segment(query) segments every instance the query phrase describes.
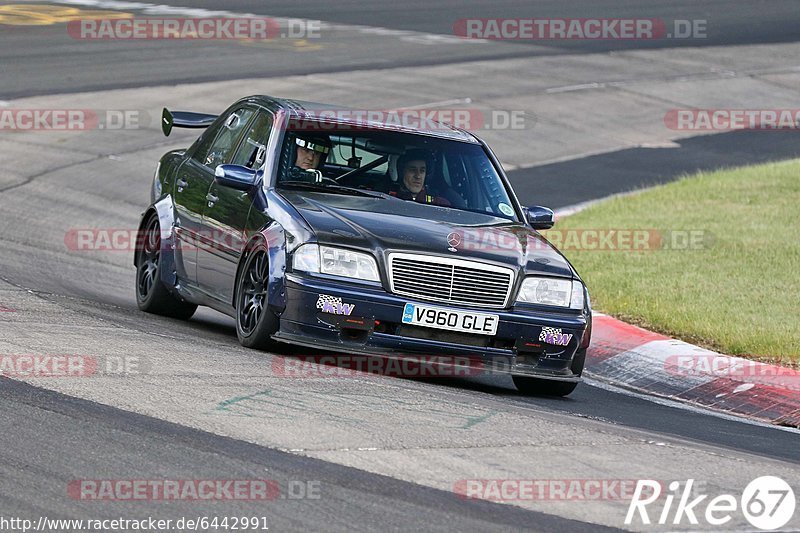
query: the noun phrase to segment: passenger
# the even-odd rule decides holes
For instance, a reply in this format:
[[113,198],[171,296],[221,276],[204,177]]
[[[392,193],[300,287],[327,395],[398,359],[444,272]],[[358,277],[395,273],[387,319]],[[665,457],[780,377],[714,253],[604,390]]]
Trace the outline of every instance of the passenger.
[[426,178],[429,172],[433,167],[431,154],[425,150],[415,149],[408,151],[397,160],[398,185],[388,193],[403,200],[413,200],[420,203],[447,206],[451,206],[451,202],[446,198],[430,194],[425,184]]

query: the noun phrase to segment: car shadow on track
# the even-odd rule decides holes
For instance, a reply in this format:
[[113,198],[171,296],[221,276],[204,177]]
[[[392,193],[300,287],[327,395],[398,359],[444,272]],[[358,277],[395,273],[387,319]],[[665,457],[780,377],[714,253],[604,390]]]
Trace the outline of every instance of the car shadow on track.
[[[371,374],[443,387],[461,391],[479,392],[502,397],[514,397],[524,402],[531,401],[536,402],[545,401],[549,404],[567,405],[575,401],[569,397],[537,396],[527,396],[517,391],[508,374],[492,373],[482,369],[468,378],[458,373],[446,370],[420,375],[418,366],[412,366],[411,372],[403,372],[401,366],[391,364],[388,359],[377,355],[351,354],[343,351],[337,352],[314,349],[282,343],[280,350],[262,353],[291,359],[295,362],[286,366],[304,374],[317,372],[321,376],[336,371],[320,369],[320,365],[327,367],[335,367],[341,371],[355,375],[359,373]],[[201,309],[188,324],[192,328],[197,328],[209,333],[223,335],[236,342],[235,322],[231,318],[209,309]]]

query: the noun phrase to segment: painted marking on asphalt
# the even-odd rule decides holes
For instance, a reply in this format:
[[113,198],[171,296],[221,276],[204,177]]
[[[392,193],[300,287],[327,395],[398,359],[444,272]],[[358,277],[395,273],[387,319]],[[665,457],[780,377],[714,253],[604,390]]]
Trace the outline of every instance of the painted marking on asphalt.
[[140,11],[144,14],[149,15],[169,15],[173,16],[180,15],[197,18],[228,17],[261,18],[257,15],[248,13],[236,13],[224,10],[211,10],[200,8],[181,7],[140,2],[133,2],[114,0],[55,0],[54,3],[123,11],[127,10]]
[[91,18],[118,19],[131,18],[132,14],[113,11],[84,10],[72,7],[64,7],[49,5],[10,4],[0,6],[0,24],[15,26],[44,26]]
[[324,44],[312,42],[306,39],[276,40],[266,40],[245,39],[237,41],[240,45],[264,47],[266,48],[287,50],[299,52],[307,52],[318,51],[325,48]]
[[594,82],[590,83],[580,84],[558,87],[546,89],[545,94],[554,94],[566,92],[580,91],[581,90],[602,88],[608,85],[605,83],[601,83]]
[[432,107],[436,107],[458,105],[468,104],[472,102],[472,98],[462,98],[458,99],[454,99],[432,102],[410,106],[405,106],[399,109],[407,110],[424,109]]
[[[392,404],[391,409],[400,412],[418,413],[418,406],[403,399],[388,398],[381,394],[376,394],[371,400],[369,393],[324,393],[320,392],[310,395],[303,401],[299,401],[294,394],[283,389],[274,388],[232,397],[219,402],[210,414],[217,415],[224,414],[228,415],[255,418],[296,420],[299,415],[306,413],[312,416],[319,416],[319,403],[315,403],[314,398],[323,401],[333,398],[335,405],[350,407],[339,412],[328,412],[323,415],[330,422],[348,423],[358,426],[369,422],[369,414],[378,404],[387,403]],[[460,403],[441,401],[438,408],[430,408],[425,411],[425,418],[437,426],[468,430],[498,414],[497,410],[476,408],[469,412],[464,412],[464,406]]]

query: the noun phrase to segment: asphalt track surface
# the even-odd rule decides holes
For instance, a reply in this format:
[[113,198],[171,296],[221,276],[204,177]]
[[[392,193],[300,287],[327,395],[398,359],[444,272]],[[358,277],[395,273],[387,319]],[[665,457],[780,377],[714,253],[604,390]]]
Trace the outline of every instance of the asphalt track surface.
[[[645,0],[601,0],[590,2],[579,0],[539,0],[531,3],[514,0],[487,1],[483,0],[447,0],[431,4],[422,0],[398,3],[387,0],[380,0],[366,4],[353,0],[337,2],[334,10],[328,2],[319,0],[304,2],[300,5],[292,2],[264,2],[236,0],[225,2],[226,9],[238,11],[244,10],[284,17],[315,18],[349,24],[357,24],[436,33],[449,33],[453,31],[453,21],[462,18],[507,18],[542,17],[582,18],[647,17],[667,20],[680,19],[711,19],[709,36],[714,44],[743,44],[761,42],[794,41],[798,35],[793,23],[798,17],[794,4],[789,1],[762,2],[755,8],[753,3],[742,0],[711,0],[701,3],[684,0],[654,4]],[[173,4],[214,9],[219,7],[219,3],[202,0],[190,2],[176,2]]]
[[[443,432],[451,440],[438,445],[456,457],[476,442],[451,438],[448,423],[432,417],[427,428],[403,411],[376,405],[370,431],[386,433],[384,445],[420,451],[398,463],[410,473],[380,474],[395,467],[339,458],[338,436],[331,435],[332,447],[299,454],[288,451],[287,429],[268,417],[252,420],[261,437],[210,418],[182,419],[158,395],[172,386],[199,392],[173,398],[177,412],[183,403],[203,400],[199,388],[214,388],[228,367],[268,365],[274,356],[239,349],[230,320],[206,310],[186,324],[139,314],[132,295],[133,270],[123,261],[64,255],[38,243],[60,239],[72,216],[84,223],[130,226],[146,201],[149,175],[111,184],[104,173],[112,168],[104,162],[63,166],[63,171],[22,172],[26,180],[0,186],[2,241],[0,305],[41,307],[41,317],[0,313],[0,338],[9,346],[27,347],[69,330],[73,322],[97,333],[92,343],[148,354],[153,365],[179,363],[192,375],[194,358],[203,359],[206,371],[193,376],[154,376],[119,387],[118,402],[109,400],[120,382],[80,385],[66,395],[56,391],[74,385],[30,384],[4,379],[0,383],[0,512],[4,516],[90,517],[267,514],[271,530],[490,530],[599,531],[586,502],[532,509],[455,497],[447,487],[431,488],[438,469],[423,449],[428,433]],[[796,483],[800,474],[797,433],[655,402],[591,383],[583,384],[567,399],[526,398],[516,394],[507,378],[404,380],[378,377],[352,385],[369,403],[377,393],[426,398],[422,413],[439,405],[466,405],[532,425],[535,433],[496,435],[498,446],[509,440],[544,445],[525,450],[537,454],[512,464],[536,464],[538,478],[614,478],[623,475],[626,459],[632,464],[652,462],[652,471],[639,470],[641,476],[697,475],[726,488],[743,486],[755,473],[783,475]],[[338,44],[305,53],[277,48],[253,49],[236,44],[136,43],[85,43],[66,40],[61,26],[4,28],[0,36],[0,99],[186,82],[398,67],[446,64],[482,59],[574,54],[607,50],[615,43],[492,43],[486,46],[429,46],[385,35],[370,38],[368,46]],[[670,179],[690,170],[795,156],[794,135],[726,134],[683,140],[678,150],[630,149],[510,172],[521,198],[536,195],[555,208]],[[536,5],[536,16],[706,18],[716,23],[707,40],[692,46],[796,41],[800,13],[793,2],[738,2],[670,2],[656,7],[644,2],[546,2]],[[267,475],[281,484],[300,479],[320,481],[324,498],[278,501],[266,508],[250,503],[151,502],[146,504],[74,501],[64,495],[68,481],[83,478],[155,478],[180,479],[255,478]],[[226,2],[223,9],[438,34],[451,33],[453,18],[532,16],[528,2],[371,3],[366,9],[362,4]],[[146,170],[168,143],[137,141],[133,163],[124,164],[129,172]],[[334,396],[313,405],[321,421],[307,440],[322,441],[337,422],[324,419],[325,414],[342,412]],[[293,384],[297,399],[316,398],[316,387],[301,380]],[[33,167],[38,146],[45,159],[54,157],[38,139],[26,146]],[[621,517],[601,508],[597,522],[623,527]],[[499,430],[490,425],[479,442],[504,463],[488,435]],[[488,460],[466,455],[478,478]],[[625,47],[665,47],[675,43],[628,43]],[[589,189],[581,186],[592,175],[605,185]],[[218,9],[211,1],[173,4]],[[564,176],[559,187],[548,188],[548,176]],[[565,442],[565,448],[548,440],[548,429]],[[648,444],[642,450],[624,446],[632,440]],[[569,442],[572,433],[598,441]],[[504,477],[524,477],[528,471],[511,470]],[[582,447],[582,454],[569,454],[568,446]],[[673,456],[658,456],[664,448],[676,450]],[[163,343],[142,342],[163,335]],[[408,53],[424,45],[426,54]],[[66,149],[81,152],[80,142]]]
[[[481,59],[544,56],[564,54],[688,46],[796,42],[800,25],[800,11],[792,0],[751,1],[747,0],[682,1],[653,3],[645,0],[619,2],[607,0],[597,2],[552,0],[533,3],[515,0],[490,3],[484,0],[431,2],[398,2],[387,0],[372,2],[269,2],[233,0],[222,3],[213,1],[175,2],[169,5],[280,17],[290,17],[448,37],[457,44],[448,44],[422,39],[412,47],[412,37],[384,32],[384,37],[363,48],[357,40],[335,43],[321,52],[311,45],[330,41],[324,30],[321,39],[293,47],[306,53],[292,55],[281,42],[263,46],[175,42],[80,42],[47,26],[4,27],[0,39],[0,62],[3,66],[3,80],[0,86],[0,99],[63,92],[256,77],[278,77],[297,74],[456,63]],[[459,45],[453,35],[453,26],[459,18],[506,18],[527,17],[548,18],[658,18],[671,25],[674,20],[706,20],[708,27],[704,38],[636,40],[580,41],[573,40],[493,42],[489,45]],[[398,46],[398,39],[406,39],[405,46]]]

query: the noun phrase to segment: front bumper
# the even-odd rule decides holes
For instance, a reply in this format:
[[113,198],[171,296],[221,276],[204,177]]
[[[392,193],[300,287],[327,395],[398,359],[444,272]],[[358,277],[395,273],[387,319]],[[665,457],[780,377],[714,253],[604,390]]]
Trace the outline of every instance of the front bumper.
[[[293,274],[285,274],[285,308],[281,314],[279,332],[273,337],[277,340],[307,347],[341,352],[393,357],[420,355],[466,357],[486,370],[561,381],[580,382],[580,377],[569,368],[576,351],[583,346],[587,325],[584,314],[545,312],[516,307],[511,310],[475,309],[423,301],[388,293],[380,287]],[[497,330],[494,336],[470,334],[403,324],[402,315],[406,302],[500,315]],[[543,327],[559,328],[563,334],[572,336],[567,346],[557,346],[539,340]],[[335,301],[340,298],[349,314],[333,314],[340,308],[318,307],[318,302]]]

